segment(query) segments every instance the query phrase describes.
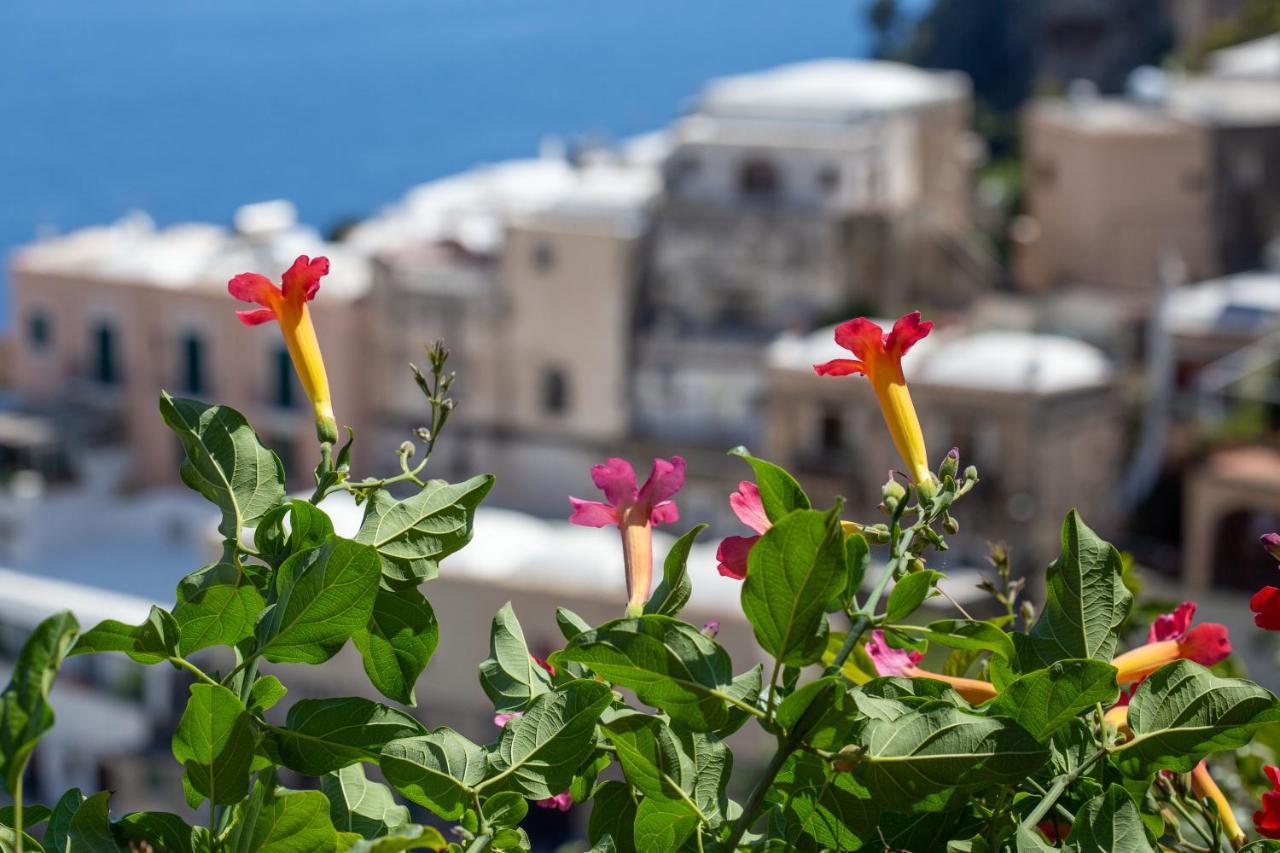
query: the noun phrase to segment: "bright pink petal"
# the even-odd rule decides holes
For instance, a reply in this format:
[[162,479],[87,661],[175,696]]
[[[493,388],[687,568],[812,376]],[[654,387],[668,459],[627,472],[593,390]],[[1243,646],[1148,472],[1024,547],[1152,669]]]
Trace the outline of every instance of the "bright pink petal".
[[922,654],[912,651],[894,648],[888,645],[882,630],[874,630],[871,638],[864,647],[879,676],[909,676],[916,663],[923,658]]
[[566,812],[572,807],[573,803],[572,794],[567,790],[550,798],[535,801],[535,805],[548,809],[553,809]]
[[280,293],[277,287],[266,277],[255,273],[245,273],[233,277],[228,283],[228,293],[238,300],[269,307],[271,297]]
[[771,522],[765,511],[757,484],[749,481],[740,481],[737,491],[729,496],[729,502],[733,511],[741,522],[761,535],[771,527]]
[[245,326],[254,326],[273,321],[276,317],[275,312],[269,308],[257,308],[259,309],[241,310],[236,311],[236,315]]
[[748,569],[748,557],[751,549],[760,537],[756,536],[748,537],[733,536],[724,538],[717,549],[718,571],[723,576],[739,580],[745,580]]
[[1185,637],[1190,629],[1197,605],[1193,602],[1182,602],[1172,613],[1159,616],[1153,622],[1149,629],[1147,643],[1159,642],[1170,640],[1179,640]]
[[651,525],[655,526],[674,523],[679,520],[679,513],[677,505],[674,501],[664,501],[653,507],[650,513],[650,521]]
[[500,728],[504,727],[512,720],[522,716],[523,712],[515,711],[517,712],[503,713],[496,714],[493,719],[494,724]]
[[929,321],[922,321],[920,312],[916,311],[900,317],[895,323],[885,342],[886,351],[902,356],[916,343],[928,335],[933,327],[933,323]]
[[1258,591],[1250,600],[1250,609],[1254,614],[1254,621],[1257,626],[1266,630],[1280,630],[1280,588],[1272,586],[1267,586]]
[[597,501],[587,501],[570,496],[572,511],[569,520],[572,524],[589,527],[602,527],[619,524],[620,519],[617,510],[612,507]]
[[608,503],[615,507],[634,502],[637,496],[636,473],[628,461],[618,458],[610,458],[605,463],[592,466],[591,477],[594,484],[604,492]]
[[1260,542],[1266,551],[1274,558],[1280,560],[1280,534],[1275,532],[1271,532],[1260,536]]
[[300,255],[283,275],[283,292],[286,298],[297,299],[299,294],[305,302],[312,300],[319,290],[321,278],[328,274],[330,265],[326,257],[309,258],[305,255]]
[[825,363],[812,365],[815,373],[820,376],[833,376],[860,375],[866,373],[865,365],[860,361],[849,359],[835,359]]
[[840,346],[850,351],[860,360],[865,362],[885,350],[885,336],[882,328],[877,324],[864,317],[860,317],[848,321],[837,326],[834,333],[835,342]]
[[1189,631],[1186,637],[1179,642],[1179,649],[1181,656],[1206,666],[1212,666],[1230,655],[1232,648],[1227,627],[1218,623],[1202,623]]
[[637,501],[646,503],[652,508],[667,501],[681,489],[685,481],[686,469],[685,460],[679,456],[673,456],[670,460],[655,458],[650,476],[639,490]]

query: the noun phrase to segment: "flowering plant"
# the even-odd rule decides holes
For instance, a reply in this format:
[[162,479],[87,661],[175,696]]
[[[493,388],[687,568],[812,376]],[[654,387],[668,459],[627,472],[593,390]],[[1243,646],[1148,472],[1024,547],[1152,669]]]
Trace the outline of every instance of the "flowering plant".
[[[414,373],[428,401],[423,458],[411,467],[414,446],[402,445],[395,477],[354,479],[350,469],[350,440],[335,452],[330,402],[315,334],[302,334],[291,348],[316,409],[320,452],[311,499],[289,499],[282,467],[239,412],[162,394],[161,415],[186,448],[181,478],[220,509],[221,557],[178,581],[176,603],[135,626],[108,621],[84,631],[67,612],[44,621],[27,640],[0,704],[0,778],[14,803],[0,811],[0,845],[4,850],[165,851],[512,851],[532,848],[522,824],[532,807],[564,811],[589,802],[588,843],[593,851],[1077,851],[1278,849],[1265,839],[1249,842],[1231,800],[1214,778],[1218,760],[1280,722],[1280,700],[1259,685],[1214,671],[1231,652],[1224,627],[1195,623],[1192,603],[1154,621],[1145,642],[1120,652],[1134,603],[1118,553],[1072,512],[1062,525],[1062,552],[1048,569],[1040,612],[1024,603],[1003,555],[996,553],[995,616],[922,620],[918,611],[933,596],[950,601],[944,574],[929,566],[959,526],[953,511],[980,481],[954,450],[931,468],[899,361],[930,326],[909,315],[888,336],[865,320],[844,325],[838,333],[859,358],[820,366],[822,374],[868,374],[910,475],[885,483],[879,520],[845,520],[843,501],[820,509],[785,469],[737,449],[753,475],[729,498],[735,513],[756,535],[728,537],[719,548],[721,583],[736,584],[763,661],[735,668],[715,632],[680,619],[692,589],[687,564],[700,524],[675,540],[654,586],[653,525],[678,523],[684,459],[658,459],[643,487],[630,464],[613,458],[590,471],[606,501],[570,500],[573,523],[620,529],[628,593],[618,618],[595,625],[562,608],[555,617],[565,643],[545,661],[532,656],[512,605],[498,611],[478,679],[495,712],[492,740],[481,744],[446,726],[428,730],[414,715],[415,685],[438,646],[437,622],[424,592],[446,558],[468,542],[489,475],[453,484],[421,477],[453,406],[444,348],[429,348],[430,371]],[[23,776],[36,744],[53,724],[49,687],[68,656],[112,652],[189,674],[189,697],[171,742],[187,803],[200,820],[156,811],[112,816],[108,793],[70,792],[50,805],[23,802]],[[386,704],[355,697],[286,700],[286,686],[261,664],[324,664],[350,641]],[[327,263],[300,258],[278,294],[253,276],[233,279],[231,293],[265,304],[248,319],[278,318],[295,331]],[[347,491],[364,505],[364,520],[354,538],[339,537],[323,508],[327,495]],[[1267,838],[1280,835],[1280,795],[1270,790],[1260,801],[1253,830]],[[764,760],[735,760],[730,738],[749,756],[767,744]],[[281,784],[285,775],[312,780],[304,789]]]

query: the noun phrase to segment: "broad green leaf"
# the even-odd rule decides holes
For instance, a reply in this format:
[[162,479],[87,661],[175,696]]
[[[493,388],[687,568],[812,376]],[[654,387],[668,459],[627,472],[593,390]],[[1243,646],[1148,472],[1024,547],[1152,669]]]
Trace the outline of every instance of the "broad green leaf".
[[1006,660],[1014,660],[1015,650],[1009,634],[988,622],[965,619],[946,619],[932,622],[924,627],[909,625],[892,625],[893,630],[953,649],[969,651],[988,651]]
[[414,685],[434,654],[439,642],[439,628],[433,609],[416,586],[394,591],[378,588],[368,625],[353,634],[353,643],[362,655],[365,671],[374,687],[385,696],[406,705],[416,706]]
[[163,812],[136,812],[126,815],[113,825],[115,836],[134,845],[136,849],[144,849],[139,846],[141,842],[146,842],[152,849],[166,853],[198,853],[192,846],[192,828],[179,815]]
[[0,695],[0,769],[6,789],[12,794],[39,740],[54,724],[54,713],[49,702],[49,692],[58,670],[69,651],[79,631],[79,626],[74,616],[67,610],[44,619],[25,641],[16,658],[9,684]]
[[1020,667],[1024,672],[1043,668],[1064,659],[1093,659],[1109,662],[1114,655],[1119,629],[1132,606],[1132,596],[1122,583],[1122,567],[1119,553],[1084,524],[1075,510],[1068,514],[1062,529],[1062,553],[1047,569],[1045,606],[1028,635],[1015,635]]
[[595,787],[599,774],[609,767],[613,762],[612,756],[608,752],[601,751],[588,759],[586,763],[576,771],[568,789],[575,804],[585,802],[591,797],[591,793]]
[[156,664],[178,655],[178,644],[179,630],[173,616],[157,606],[152,606],[147,620],[136,626],[130,626],[116,620],[106,620],[81,635],[67,656],[91,653],[122,652],[135,661],[144,664]]
[[758,708],[760,695],[763,688],[763,666],[758,664],[745,672],[735,677],[723,694],[729,703],[727,719],[724,724],[714,729],[714,733],[720,737],[727,737],[737,731],[748,720],[751,715],[747,708]]
[[112,833],[109,821],[109,791],[103,791],[90,796],[84,800],[71,818],[68,827],[66,849],[67,853],[123,853]]
[[1078,813],[1070,834],[1071,846],[1079,853],[1155,853],[1149,841],[1136,804],[1121,785],[1112,785],[1105,793],[1088,801]]
[[574,774],[594,749],[594,727],[601,713],[610,703],[612,695],[608,686],[597,681],[584,679],[571,681],[553,691],[537,697],[523,715],[507,723],[496,746],[487,756],[492,775],[484,781],[483,788],[497,791],[513,790],[531,799],[543,799],[557,795],[568,787]]
[[[23,813],[23,829],[29,829],[34,828],[47,821],[52,814],[52,810],[41,804],[25,803]],[[0,825],[12,827],[15,821],[15,811],[13,805],[0,807]]]
[[441,727],[427,735],[389,742],[383,749],[380,766],[389,783],[408,799],[429,809],[442,818],[455,821],[470,804],[472,792],[485,776],[487,768],[485,750],[451,729]]
[[1001,718],[984,716],[939,703],[927,704],[891,721],[874,719],[866,723],[860,738],[865,750],[858,774],[878,804],[895,811],[937,811],[944,799],[936,796],[950,790],[988,784],[1009,785],[1019,783],[1048,759],[1048,751],[1015,722]]
[[[0,822],[0,853],[12,853],[16,850],[17,838],[17,832],[9,825]],[[24,829],[22,833],[23,845],[23,850],[33,853],[43,853],[44,849],[40,842],[25,830],[26,823],[24,819]]]
[[625,783],[616,781],[606,781],[597,790],[592,800],[592,810],[588,823],[588,839],[594,846],[607,837],[611,839],[618,853],[634,853],[633,829],[635,821],[636,805]]
[[510,602],[506,602],[495,617],[491,627],[489,658],[482,662],[479,669],[480,684],[498,711],[521,711],[534,699],[551,689],[551,679],[548,672],[530,655],[522,629]]
[[256,627],[258,651],[271,662],[322,663],[334,655],[351,635],[365,627],[371,615],[379,581],[377,554],[365,544],[334,537],[322,546],[294,554],[280,566],[277,580],[278,600],[263,611]]
[[668,853],[679,850],[684,843],[698,829],[698,819],[678,803],[668,800],[645,798],[639,804],[633,829],[634,842],[637,853]]
[[769,794],[769,799],[783,809],[788,827],[788,839],[794,839],[793,833],[801,833],[823,848],[835,850],[856,850],[872,839],[878,839],[876,833],[880,811],[869,792],[848,773],[833,772],[821,759],[806,753],[798,753],[788,759]]
[[666,616],[646,615],[638,618],[617,620],[578,635],[563,650],[552,655],[552,663],[557,666],[569,662],[581,663],[609,682],[634,690],[640,701],[664,710],[675,722],[698,730],[713,731],[728,723],[730,718],[724,699],[734,691],[731,663],[724,649],[692,626]]
[[699,732],[677,731],[683,753],[692,763],[692,786],[690,792],[699,810],[709,821],[710,828],[717,828],[725,818],[730,808],[726,788],[732,771],[733,755],[723,741],[715,735]]
[[179,472],[183,482],[220,508],[223,517],[218,529],[224,540],[238,543],[242,528],[250,526],[285,498],[284,483],[285,472],[279,458],[262,444],[243,415],[229,407],[205,404],[198,401],[174,398],[162,391],[160,397],[160,411],[164,421],[178,436],[187,454]]
[[699,822],[711,824],[712,820],[700,807],[694,796],[695,765],[692,756],[686,755],[680,739],[660,718],[635,712],[627,712],[611,718],[604,726],[628,782],[645,797],[674,802],[683,812],[693,815]]
[[851,721],[844,711],[846,686],[842,678],[833,676],[823,678],[802,686],[782,701],[776,709],[775,719],[791,739],[818,749],[836,750],[845,745],[845,736],[849,730]]
[[1045,840],[1036,830],[1025,828],[1020,825],[1015,833],[1014,848],[1015,853],[1056,853],[1059,849]]
[[803,666],[819,659],[827,642],[826,604],[843,589],[846,579],[844,540],[837,507],[826,514],[811,510],[797,510],[772,526],[751,549],[748,561],[748,572],[741,594],[744,612],[752,624],[756,638],[765,651],[784,664]]
[[354,832],[367,839],[376,838],[395,828],[409,824],[410,816],[408,808],[396,802],[389,788],[366,778],[362,765],[354,764],[324,776],[321,782],[321,789],[329,801],[331,822],[340,831]]
[[1249,741],[1260,727],[1280,721],[1280,701],[1269,691],[1245,679],[1218,677],[1196,662],[1181,660],[1157,670],[1140,684],[1129,703],[1128,724],[1133,733],[1132,739],[1118,748],[1122,766],[1127,771],[1139,770],[1145,776],[1157,768],[1187,773],[1207,754],[1241,747]]
[[795,510],[810,509],[811,505],[809,499],[797,481],[784,469],[770,462],[753,456],[744,448],[740,446],[729,452],[743,459],[752,467],[767,517],[775,524]]
[[178,585],[173,616],[180,629],[179,651],[184,656],[215,645],[233,646],[252,635],[254,625],[265,606],[263,595],[242,568],[230,562],[219,562],[203,568],[185,577]]
[[885,619],[889,622],[898,622],[908,617],[920,607],[928,596],[936,580],[942,576],[938,572],[924,570],[906,575],[896,582],[892,589],[886,606]]
[[326,513],[306,500],[294,499],[274,508],[264,515],[255,530],[254,543],[259,555],[270,564],[277,567],[292,553],[319,546],[335,533],[332,521]]
[[373,840],[360,840],[350,847],[348,853],[398,853],[413,849],[426,849],[440,851],[448,848],[448,844],[440,831],[433,827],[410,824],[396,828],[387,835]]
[[562,606],[556,609],[555,618],[557,625],[566,641],[570,641],[579,634],[592,629],[591,625],[575,613]]
[[376,492],[369,502],[356,540],[370,545],[376,549],[381,560],[382,572],[390,585],[397,586],[413,586],[437,576],[439,560],[460,549],[471,539],[476,508],[491,488],[494,481],[493,475],[481,475],[457,484],[449,484],[442,480],[431,480],[418,494],[399,502],[385,490]]
[[496,827],[513,827],[518,826],[528,813],[528,802],[516,792],[501,792],[489,798],[483,804],[482,810],[489,825]]
[[86,799],[79,789],[75,788],[67,791],[59,798],[52,811],[42,841],[47,850],[63,852],[67,847],[72,819]]
[[248,795],[250,767],[254,756],[254,738],[245,706],[235,694],[221,686],[197,683],[190,686],[190,698],[172,739],[172,752],[184,769],[186,778],[195,792],[215,804],[234,804]]
[[1042,742],[1073,718],[1100,703],[1109,706],[1117,697],[1116,670],[1110,664],[1094,660],[1067,660],[1058,662],[1047,668],[1027,673],[1017,678],[984,708],[989,714],[1009,717]]
[[666,556],[663,568],[663,578],[644,607],[644,613],[653,613],[675,617],[689,600],[692,590],[692,586],[688,576],[687,563],[690,551],[696,538],[708,525],[700,523],[677,539]]
[[257,853],[316,853],[335,849],[338,836],[329,816],[330,803],[327,797],[319,791],[288,791],[278,788],[274,793],[267,796],[253,825],[249,849]]
[[846,576],[845,587],[841,595],[837,609],[852,609],[869,563],[869,545],[865,537],[860,533],[846,534],[845,542],[846,562]]
[[259,678],[251,688],[249,696],[249,708],[251,712],[261,713],[273,707],[287,694],[287,690],[275,675],[267,675]]
[[284,728],[272,728],[270,738],[279,753],[280,763],[300,773],[318,776],[360,761],[376,761],[383,747],[394,740],[425,735],[426,731],[417,720],[405,713],[358,697],[333,699],[301,700],[290,707]]

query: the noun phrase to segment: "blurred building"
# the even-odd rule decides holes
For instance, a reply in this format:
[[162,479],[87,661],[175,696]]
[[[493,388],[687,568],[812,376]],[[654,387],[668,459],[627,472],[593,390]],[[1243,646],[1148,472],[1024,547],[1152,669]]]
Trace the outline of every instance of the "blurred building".
[[367,421],[366,369],[359,355],[364,345],[363,301],[370,287],[369,263],[346,247],[323,243],[317,234],[297,224],[292,204],[274,202],[240,209],[234,230],[199,223],[160,228],[138,213],[111,226],[87,228],[18,249],[11,261],[11,299],[19,340],[15,352],[14,389],[27,407],[57,413],[64,429],[75,429],[79,441],[122,440],[132,449],[134,485],[172,484],[181,446],[156,413],[161,388],[177,396],[227,403],[245,413],[301,484],[307,482],[315,431],[310,407],[298,383],[279,333],[272,329],[245,330],[234,314],[238,306],[227,296],[227,280],[244,271],[261,272],[276,280],[298,254],[328,254],[335,263],[311,309],[324,344],[332,393],[344,421],[362,431]]
[[[1103,535],[1115,533],[1122,518],[1115,491],[1123,469],[1122,414],[1111,364],[1098,349],[1075,339],[1025,332],[941,329],[917,344],[903,364],[935,465],[952,445],[961,449],[961,465],[976,464],[983,482],[964,502],[963,527],[945,560],[980,565],[989,540],[1006,539],[1018,566],[1038,569],[1058,554],[1060,521],[1073,506]],[[839,493],[851,497],[854,517],[871,518],[888,472],[902,467],[883,424],[869,382],[816,376],[811,365],[844,354],[834,343],[830,328],[806,336],[781,339],[769,349],[768,433],[765,445],[770,458],[792,470],[825,499]]]

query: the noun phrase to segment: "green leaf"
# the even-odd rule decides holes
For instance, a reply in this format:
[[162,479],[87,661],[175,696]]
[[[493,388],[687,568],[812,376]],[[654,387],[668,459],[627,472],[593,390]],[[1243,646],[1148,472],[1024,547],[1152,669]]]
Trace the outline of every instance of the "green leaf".
[[245,706],[235,694],[221,686],[197,683],[190,686],[190,698],[172,739],[172,751],[178,762],[183,765],[186,777],[195,792],[215,804],[233,804],[244,798],[249,793],[249,773],[254,754],[254,738]]
[[575,613],[563,607],[558,607],[555,614],[556,623],[566,641],[571,641],[579,634],[592,629],[591,625]]
[[319,776],[360,761],[376,761],[383,747],[390,741],[427,734],[425,730],[417,720],[405,713],[358,697],[298,701],[289,710],[284,728],[272,728],[271,739],[279,753],[280,763],[300,773]]
[[[47,821],[52,814],[52,810],[45,806],[38,804],[27,803],[24,807],[23,814],[23,830],[34,828]],[[13,805],[0,807],[0,825],[12,827],[15,821],[15,813]]]
[[178,655],[178,644],[179,630],[173,616],[157,606],[152,606],[147,620],[136,626],[130,626],[116,620],[106,620],[81,635],[67,656],[90,653],[123,652],[134,661],[144,664],[156,664]]
[[259,678],[252,686],[249,697],[249,708],[252,712],[261,713],[273,707],[287,694],[287,690],[275,675],[267,675]]
[[913,636],[953,649],[969,651],[988,651],[1006,660],[1015,659],[1015,648],[1009,634],[988,622],[965,619],[946,619],[932,622],[926,627],[910,625],[891,625],[892,630]]
[[162,391],[160,397],[160,412],[165,423],[178,435],[187,455],[179,471],[182,481],[221,509],[223,518],[218,528],[225,541],[238,542],[243,527],[250,526],[285,498],[284,481],[285,473],[279,458],[262,444],[243,415],[228,407],[205,404],[194,400],[176,399]]
[[628,782],[647,798],[671,801],[703,823],[711,823],[711,819],[700,808],[693,795],[695,766],[692,758],[686,755],[679,739],[671,729],[657,717],[634,712],[625,712],[614,717],[603,725],[617,752],[617,756]]
[[782,701],[776,709],[775,719],[792,740],[820,749],[837,750],[845,745],[845,736],[849,730],[851,721],[844,712],[846,689],[843,679],[837,676],[823,678],[802,686]]
[[739,446],[730,451],[730,455],[735,455],[743,459],[752,467],[767,517],[775,524],[795,510],[810,509],[811,505],[809,499],[797,481],[784,469],[767,461],[753,456],[743,447]]
[[582,765],[594,749],[593,733],[597,719],[613,697],[608,686],[597,681],[582,679],[568,682],[554,691],[538,696],[523,715],[507,723],[496,746],[487,756],[493,775],[483,783],[484,789],[513,790],[531,799],[544,799],[557,795],[568,787],[576,770]]
[[637,809],[633,835],[636,853],[668,853],[679,850],[684,843],[698,828],[698,819],[673,801],[644,798]]
[[451,729],[442,727],[427,735],[389,742],[382,750],[381,768],[389,783],[404,796],[448,820],[457,820],[469,805],[474,788],[484,779],[487,768],[485,753],[483,749]]
[[1058,662],[1045,669],[1037,670],[1018,677],[985,707],[988,713],[1011,718],[1039,740],[1043,742],[1071,719],[1100,703],[1108,706],[1115,701],[1118,692],[1115,668],[1109,664],[1094,660],[1067,660]]
[[169,853],[196,853],[192,844],[192,828],[179,815],[163,812],[136,812],[124,816],[112,826],[116,837],[132,844],[131,849],[143,849],[139,843],[144,842],[150,845],[152,849]]
[[187,575],[178,585],[173,616],[180,629],[179,651],[184,657],[202,649],[217,645],[233,646],[252,635],[253,626],[265,606],[263,595],[244,571],[232,562],[218,562]]
[[699,524],[684,534],[673,544],[664,561],[663,578],[644,607],[644,614],[654,613],[676,617],[691,596],[692,586],[688,577],[687,562],[692,547],[696,538],[708,525]]
[[[306,500],[294,499],[274,508],[264,515],[255,530],[254,539],[255,546],[261,557],[271,565],[277,567],[292,553],[319,546],[335,533],[332,521],[326,513]],[[287,530],[284,522],[287,518],[289,523]]]
[[493,475],[481,475],[457,484],[449,484],[442,480],[430,480],[418,494],[399,502],[386,491],[379,491],[368,501],[365,517],[355,540],[374,546],[380,556],[383,575],[392,586],[417,585],[438,575],[438,561],[462,548],[471,539],[476,509],[494,483]]
[[1114,655],[1119,629],[1132,606],[1132,596],[1122,582],[1122,566],[1119,553],[1084,524],[1075,510],[1068,514],[1062,529],[1062,553],[1048,569],[1046,581],[1047,590],[1045,607],[1027,635],[1014,635],[1022,671],[1040,669],[1063,659],[1093,659],[1109,662]]
[[934,702],[891,720],[872,719],[865,724],[860,739],[865,749],[859,775],[878,804],[895,811],[936,811],[946,800],[937,796],[950,790],[992,784],[1017,784],[1042,765],[1048,758],[1048,751],[1013,721],[966,712],[952,706]]
[[430,661],[439,643],[439,628],[434,612],[429,603],[415,586],[395,591],[378,588],[368,626],[353,634],[353,642],[363,658],[365,671],[374,687],[385,696],[406,705],[416,706],[414,685]]
[[925,570],[905,575],[893,586],[886,606],[885,619],[889,622],[898,622],[908,617],[920,607],[928,596],[936,580],[942,576],[938,572]]
[[727,737],[737,731],[751,715],[745,708],[758,707],[758,702],[763,686],[763,668],[760,663],[734,678],[723,694],[730,703],[726,722],[713,730],[719,737]]
[[121,849],[112,834],[109,819],[109,791],[102,791],[85,799],[70,819],[67,836],[67,853],[121,853]]
[[634,853],[633,829],[636,815],[636,805],[625,783],[617,781],[605,781],[594,794],[592,811],[588,823],[588,840],[595,846],[606,838],[611,838],[618,853]]
[[772,526],[750,550],[748,574],[742,589],[742,604],[760,645],[771,655],[785,664],[803,666],[819,659],[826,645],[827,626],[825,611],[827,602],[840,592],[846,581],[845,551],[838,506],[826,514],[811,510],[797,510]]
[[316,853],[335,849],[338,837],[329,817],[330,803],[327,797],[319,791],[289,791],[278,789],[265,799],[253,827],[249,849],[257,853]]
[[847,572],[844,591],[841,596],[838,609],[852,609],[869,563],[869,546],[865,537],[860,533],[852,533],[845,536],[846,568]]
[[47,618],[38,625],[24,643],[14,663],[10,683],[0,695],[0,770],[6,788],[12,795],[40,738],[54,725],[54,713],[48,699],[53,680],[80,630],[75,617],[67,610]]
[[59,798],[52,811],[42,840],[46,850],[64,852],[68,845],[72,819],[86,799],[78,788],[67,791]]
[[331,822],[340,831],[353,832],[368,840],[385,834],[390,830],[409,824],[410,816],[408,808],[396,802],[389,788],[366,778],[362,765],[354,764],[324,776],[321,781],[321,789],[329,801]]
[[369,546],[335,537],[322,546],[297,553],[286,560],[279,569],[277,580],[278,600],[263,611],[256,627],[258,651],[271,662],[322,663],[334,655],[351,635],[365,627],[371,615],[379,581],[377,554]]
[[1156,768],[1188,773],[1206,754],[1242,747],[1260,727],[1280,720],[1280,701],[1269,691],[1245,679],[1218,677],[1201,665],[1187,660],[1180,660],[1158,670],[1140,684],[1129,704],[1128,723],[1134,737],[1118,748],[1122,768],[1129,772],[1140,772],[1145,776]]
[[528,811],[528,803],[522,796],[515,792],[503,792],[488,798],[484,803],[482,810],[488,824],[493,827],[517,827],[525,817]]
[[431,826],[405,825],[392,830],[390,834],[374,840],[360,840],[353,845],[347,853],[398,853],[412,849],[444,850],[448,848],[447,842],[438,830]]
[[530,656],[522,629],[510,602],[506,602],[494,618],[490,638],[490,656],[480,664],[479,675],[481,686],[494,704],[496,711],[521,711],[534,699],[551,689],[551,679],[548,672]]
[[832,772],[821,759],[806,753],[798,753],[788,759],[769,794],[770,801],[777,803],[785,810],[788,828],[806,836],[822,847],[834,850],[857,850],[876,837],[880,811],[867,789],[857,782],[851,774]]
[[648,615],[636,618],[617,620],[578,635],[563,650],[552,655],[552,663],[558,667],[567,662],[581,663],[612,683],[634,690],[640,701],[662,709],[676,722],[697,730],[714,731],[731,721],[724,700],[734,692],[731,663],[727,654],[719,645],[692,626],[666,616]]
[[1121,785],[1112,785],[1105,793],[1089,800],[1077,814],[1077,818],[1071,829],[1070,840],[1073,847],[1078,853],[1112,853],[1119,850],[1128,853],[1154,853],[1141,820],[1137,805]]

